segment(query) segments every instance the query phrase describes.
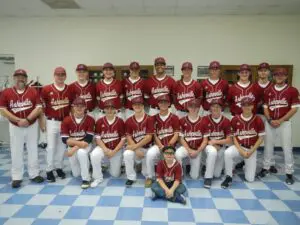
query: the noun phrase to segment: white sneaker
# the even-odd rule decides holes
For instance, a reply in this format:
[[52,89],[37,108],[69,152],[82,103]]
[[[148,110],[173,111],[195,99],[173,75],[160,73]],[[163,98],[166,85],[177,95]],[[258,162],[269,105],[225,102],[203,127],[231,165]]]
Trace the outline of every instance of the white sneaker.
[[93,181],[90,185],[90,187],[94,188],[98,186],[103,180],[97,179]]

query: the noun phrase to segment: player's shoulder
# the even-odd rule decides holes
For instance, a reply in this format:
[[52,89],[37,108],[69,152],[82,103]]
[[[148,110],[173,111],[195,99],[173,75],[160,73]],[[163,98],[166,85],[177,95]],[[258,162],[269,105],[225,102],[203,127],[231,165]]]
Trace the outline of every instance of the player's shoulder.
[[175,120],[179,120],[179,118],[176,114],[172,113],[170,113],[171,118]]
[[14,88],[13,87],[9,87],[9,88],[4,89],[1,94],[1,95],[5,95],[3,96],[8,95],[9,95],[15,92]]
[[44,91],[48,90],[52,90],[53,88],[53,84],[46,84],[48,85],[44,85],[42,88],[42,90],[46,90]]
[[299,92],[297,88],[293,86],[290,86],[289,84],[288,89],[290,92],[297,92],[298,93]]
[[117,123],[122,124],[124,124],[124,120],[121,118],[120,117],[116,117]]
[[72,117],[73,116],[69,115],[65,117],[62,122],[64,124],[68,124],[72,122]]
[[230,124],[230,120],[226,117],[223,115],[222,114],[222,119],[223,123],[228,124]]
[[224,85],[228,85],[229,84],[228,81],[222,78],[220,78],[220,83],[222,83]]
[[86,116],[86,120],[90,122],[95,123],[95,119],[91,116],[87,114]]

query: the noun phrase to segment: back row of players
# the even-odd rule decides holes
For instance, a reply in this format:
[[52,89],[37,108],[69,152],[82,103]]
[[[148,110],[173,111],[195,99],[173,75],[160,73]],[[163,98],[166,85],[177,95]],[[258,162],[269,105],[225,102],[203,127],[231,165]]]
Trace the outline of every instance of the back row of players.
[[[14,72],[14,87],[4,90],[0,98],[1,113],[10,121],[10,128],[12,167],[12,187],[20,187],[23,177],[23,146],[25,142],[28,150],[28,172],[32,182],[44,182],[39,173],[37,143],[38,117],[44,112],[46,124],[41,123],[41,129],[47,128],[47,181],[55,182],[54,170],[60,178],[66,178],[62,167],[66,143],[68,147],[67,154],[70,158],[70,162],[73,175],[82,177],[82,188],[95,187],[103,180],[101,165],[104,158],[110,159],[110,175],[119,176],[122,157],[124,159],[127,178],[126,185],[131,186],[136,179],[135,162],[142,162],[142,174],[146,177],[145,186],[149,187],[155,176],[155,163],[160,157],[163,146],[180,146],[176,152],[176,158],[180,162],[186,157],[190,158],[191,169],[190,174],[193,179],[198,179],[202,152],[207,152],[206,167],[204,186],[209,188],[214,176],[219,177],[225,162],[226,177],[221,186],[226,189],[232,182],[233,159],[242,158],[245,162],[245,177],[248,182],[254,181],[256,170],[256,150],[265,139],[264,160],[263,169],[258,173],[262,178],[270,172],[276,172],[273,150],[275,140],[279,135],[284,153],[285,160],[286,184],[293,184],[293,159],[291,135],[291,118],[300,106],[299,94],[296,88],[290,86],[286,83],[288,74],[285,68],[278,68],[273,71],[274,84],[269,81],[270,67],[267,63],[260,63],[258,70],[259,79],[255,84],[250,83],[251,69],[246,63],[240,66],[238,82],[230,87],[226,81],[220,78],[220,62],[212,61],[209,66],[210,78],[199,83],[191,78],[193,68],[189,61],[182,64],[182,79],[177,82],[165,74],[166,60],[160,56],[154,62],[156,74],[145,81],[139,77],[140,66],[138,62],[132,62],[129,67],[131,76],[120,82],[114,78],[114,66],[110,63],[103,64],[104,79],[95,85],[89,81],[88,67],[80,63],[76,69],[79,80],[69,85],[65,85],[66,73],[65,68],[59,67],[54,70],[54,83],[43,87],[39,95],[35,89],[27,86],[27,72],[21,69]],[[230,107],[231,116],[225,117],[222,112],[226,106]],[[89,173],[89,155],[93,168],[93,183]],[[177,111],[173,114],[168,110],[173,103]],[[94,133],[97,146],[92,150]],[[149,106],[148,114],[145,113],[145,101]],[[124,103],[125,113],[121,110]],[[199,117],[201,105],[203,111]],[[227,148],[233,141],[233,145]]]

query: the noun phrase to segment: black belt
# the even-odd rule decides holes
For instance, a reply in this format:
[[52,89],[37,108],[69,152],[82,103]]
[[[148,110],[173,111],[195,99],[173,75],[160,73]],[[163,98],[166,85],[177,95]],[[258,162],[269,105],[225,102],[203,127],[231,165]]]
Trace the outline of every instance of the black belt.
[[56,118],[52,117],[47,117],[47,120],[58,121],[62,121],[63,119]]

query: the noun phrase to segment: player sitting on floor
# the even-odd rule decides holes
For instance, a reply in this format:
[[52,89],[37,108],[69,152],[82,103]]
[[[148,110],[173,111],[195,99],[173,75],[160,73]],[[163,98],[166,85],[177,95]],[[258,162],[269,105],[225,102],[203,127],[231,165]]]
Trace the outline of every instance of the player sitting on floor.
[[154,194],[152,200],[156,200],[158,198],[163,198],[173,202],[177,202],[179,203],[186,204],[185,198],[182,194],[186,191],[186,187],[181,182],[182,173],[182,169],[180,163],[176,160],[174,155],[176,150],[173,146],[167,146],[162,149],[164,159],[159,161],[157,166],[156,173],[157,181],[153,183],[151,188]]
[[73,110],[73,114],[66,117],[63,121],[61,125],[61,135],[63,143],[68,145],[67,157],[68,155],[70,163],[72,173],[75,178],[81,175],[82,181],[81,188],[84,189],[88,188],[90,185],[89,162],[89,153],[91,149],[91,143],[93,139],[95,122],[93,118],[86,114],[86,103],[84,99],[78,96],[72,103]]

